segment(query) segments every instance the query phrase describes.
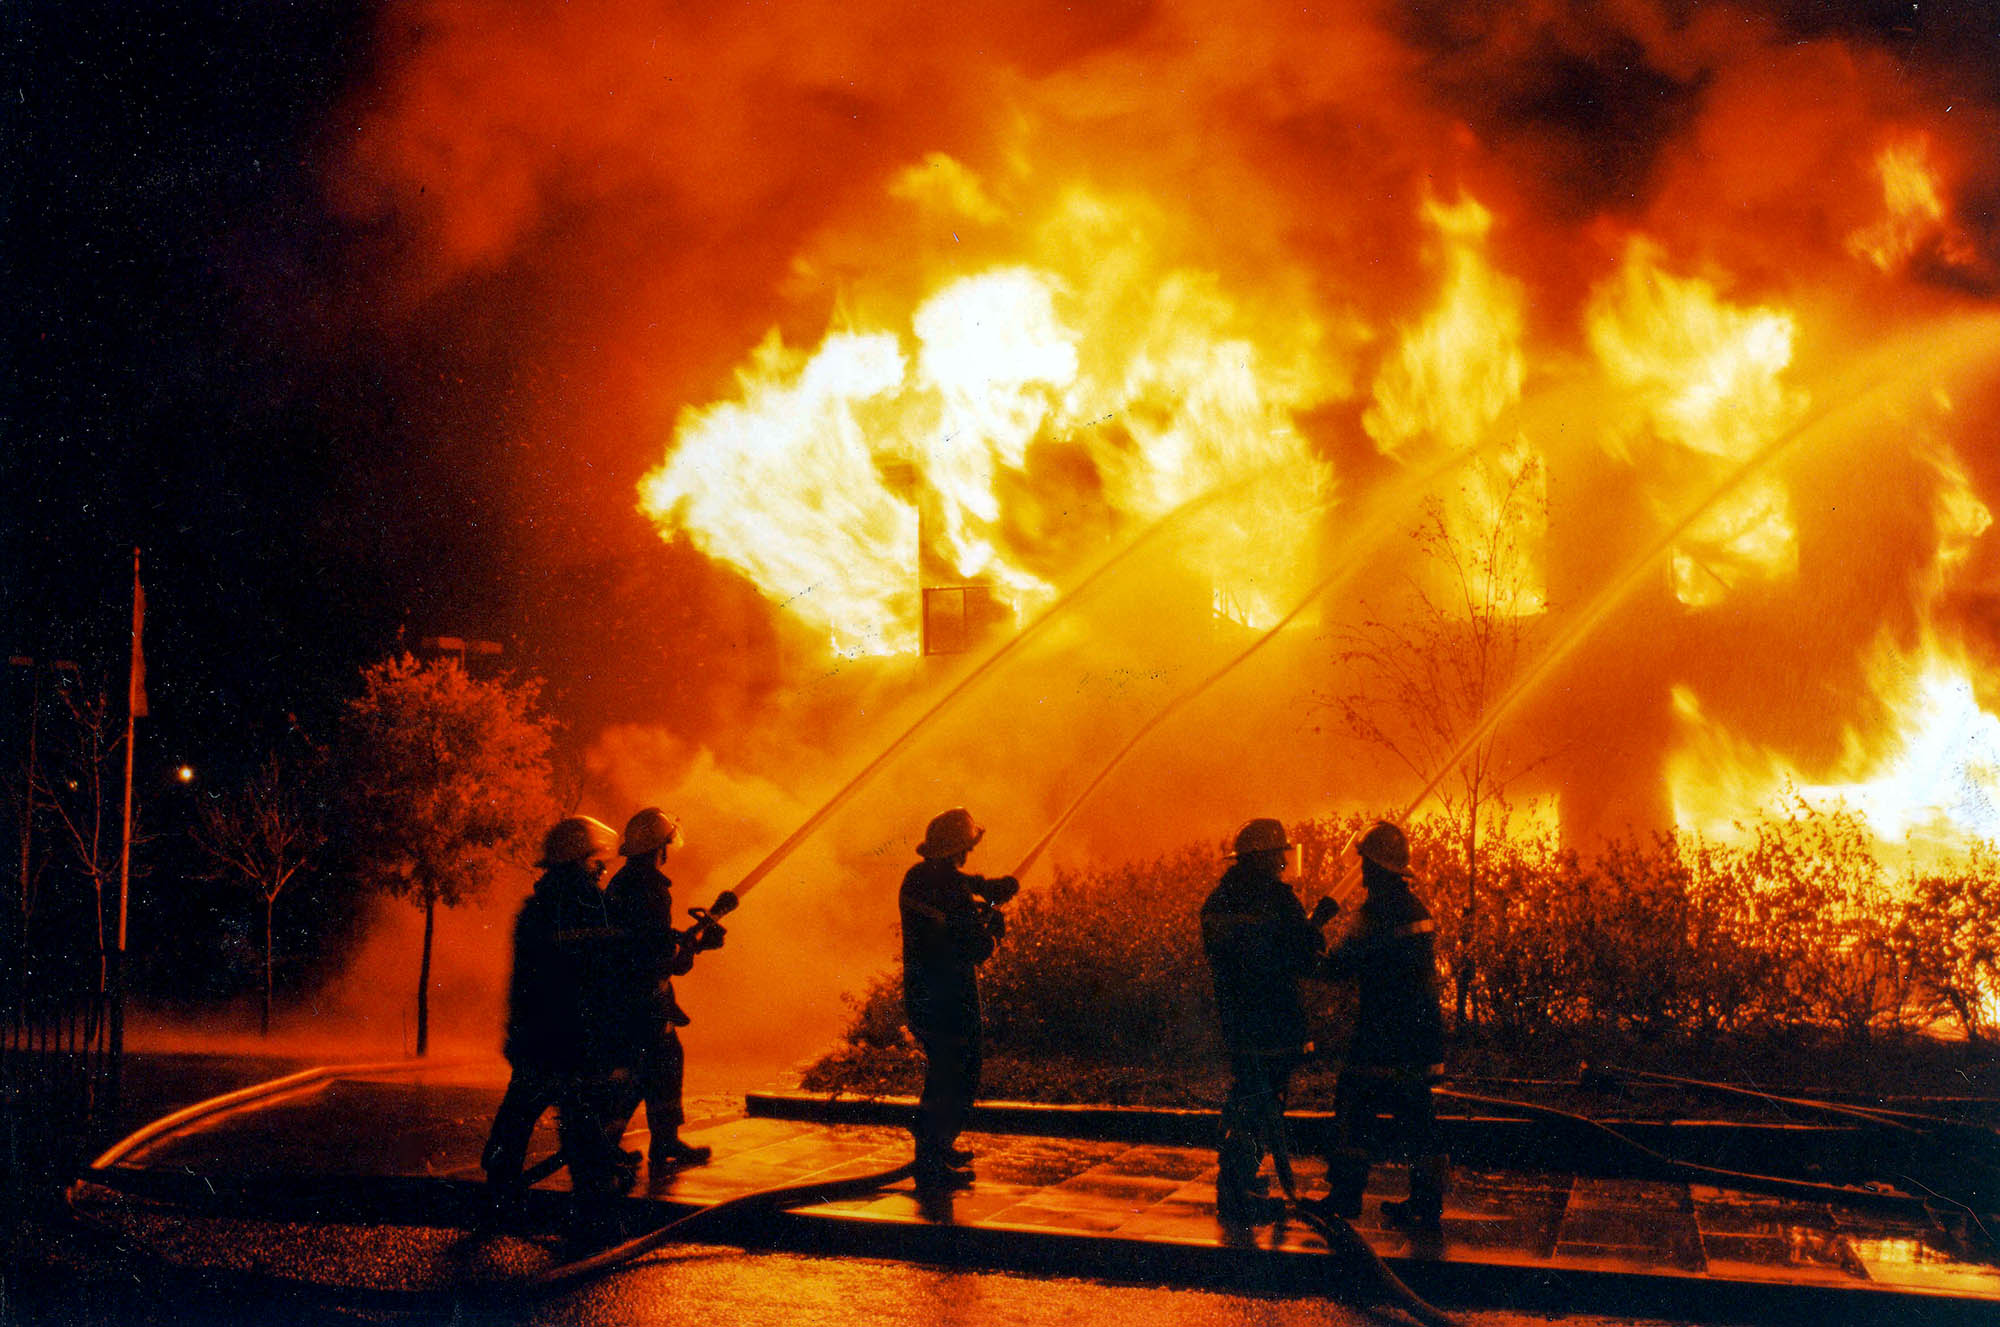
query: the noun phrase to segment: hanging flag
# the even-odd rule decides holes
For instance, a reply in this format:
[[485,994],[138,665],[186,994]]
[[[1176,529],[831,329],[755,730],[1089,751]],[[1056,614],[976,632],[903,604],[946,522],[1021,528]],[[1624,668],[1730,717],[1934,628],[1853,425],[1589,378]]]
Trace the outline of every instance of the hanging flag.
[[139,548],[133,549],[134,578],[130,676],[128,695],[128,712],[132,718],[149,716],[148,702],[145,688],[145,664],[143,652],[143,627],[145,608],[145,597],[139,569]]

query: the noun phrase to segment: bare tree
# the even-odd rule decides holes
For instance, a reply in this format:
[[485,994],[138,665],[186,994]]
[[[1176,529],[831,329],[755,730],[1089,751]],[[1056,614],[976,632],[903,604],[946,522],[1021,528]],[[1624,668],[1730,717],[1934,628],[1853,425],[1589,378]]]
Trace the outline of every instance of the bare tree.
[[427,1054],[430,973],[436,911],[483,895],[504,866],[526,864],[537,836],[556,816],[551,794],[551,721],[538,711],[539,682],[473,679],[459,661],[448,658],[420,662],[406,653],[363,670],[363,694],[350,702],[343,717],[338,762],[344,793],[343,822],[357,875],[367,885],[417,904],[425,917],[418,999],[417,1054]]
[[1455,504],[1433,497],[1412,534],[1419,555],[1402,581],[1403,599],[1395,612],[1372,617],[1342,638],[1339,657],[1357,689],[1325,700],[1355,736],[1390,753],[1435,792],[1462,848],[1466,887],[1454,974],[1458,1021],[1465,1023],[1472,980],[1472,930],[1476,922],[1482,818],[1499,801],[1507,784],[1537,762],[1509,762],[1497,728],[1473,739],[1480,722],[1514,679],[1529,632],[1545,606],[1536,549],[1546,525],[1546,489],[1539,460],[1522,448],[1472,470]]
[[119,878],[123,732],[124,723],[105,692],[71,684],[58,688],[58,721],[53,727],[38,767],[29,771],[31,795],[36,805],[47,810],[59,845],[70,866],[88,881],[93,893],[94,939],[100,995],[108,989],[105,901]]
[[263,964],[261,1034],[268,1036],[272,1016],[275,906],[280,895],[301,872],[311,869],[327,837],[319,804],[311,794],[312,772],[273,753],[239,790],[201,803],[190,835],[211,861],[213,878],[233,878],[253,887],[263,902]]

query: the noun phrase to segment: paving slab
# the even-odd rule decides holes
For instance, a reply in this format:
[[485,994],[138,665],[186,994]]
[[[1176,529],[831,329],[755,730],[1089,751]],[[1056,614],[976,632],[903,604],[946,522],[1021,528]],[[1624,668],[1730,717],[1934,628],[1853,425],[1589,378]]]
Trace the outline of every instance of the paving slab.
[[[1463,1297],[1623,1293],[1650,1306],[1663,1296],[1781,1294],[1869,1319],[1869,1309],[1902,1300],[2000,1323],[2000,1267],[1958,1244],[1939,1222],[1676,1182],[1463,1167],[1453,1173],[1439,1245],[1416,1243],[1381,1220],[1381,1202],[1408,1194],[1404,1167],[1377,1165],[1355,1233],[1412,1286]],[[969,1256],[1006,1261],[1015,1248],[1023,1265],[1072,1274],[1121,1269],[1203,1284],[1228,1269],[1279,1268],[1303,1284],[1326,1259],[1322,1237],[1295,1221],[1246,1232],[1217,1223],[1213,1151],[1157,1142],[973,1132],[963,1140],[977,1155],[974,1187],[948,1196],[920,1195],[907,1179],[880,1191],[821,1203],[771,1219],[772,1238],[796,1245],[919,1258]],[[342,1076],[196,1123],[136,1150],[117,1167],[121,1180],[206,1184],[211,1192],[268,1192],[295,1186],[433,1181],[476,1194],[480,1145],[503,1084],[419,1072]],[[711,1164],[642,1180],[636,1204],[667,1217],[771,1188],[885,1172],[909,1160],[909,1134],[886,1123],[843,1123],[751,1115],[740,1100],[695,1101],[682,1135],[714,1149]],[[1301,1187],[1319,1192],[1320,1163],[1300,1158]],[[486,1264],[461,1241],[448,1247],[461,1266]],[[554,1150],[553,1126],[544,1121],[531,1156]],[[560,1172],[538,1187],[553,1202],[566,1187]],[[625,1145],[644,1152],[643,1113]]]

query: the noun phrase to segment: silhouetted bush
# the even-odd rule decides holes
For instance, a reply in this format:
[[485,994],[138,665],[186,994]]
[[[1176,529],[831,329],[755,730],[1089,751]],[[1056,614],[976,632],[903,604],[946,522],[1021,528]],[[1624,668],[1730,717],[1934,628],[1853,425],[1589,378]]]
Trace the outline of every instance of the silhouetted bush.
[[[1982,847],[1953,867],[1893,876],[1855,816],[1800,805],[1791,816],[1754,821],[1737,847],[1674,834],[1610,844],[1588,857],[1560,846],[1546,830],[1502,830],[1484,843],[1469,911],[1463,846],[1436,820],[1410,827],[1422,895],[1438,918],[1441,989],[1450,1008],[1454,981],[1469,979],[1460,1042],[1546,1049],[1551,1043],[1597,1050],[1669,1043],[1695,1059],[1723,1038],[1741,1046],[1800,1038],[1858,1047],[1891,1033],[1957,1031],[1976,1043],[1990,1034],[2000,985],[2000,852]],[[989,1045],[996,1056],[1170,1069],[1208,1064],[1219,1056],[1209,975],[1200,947],[1197,910],[1226,864],[1218,847],[1189,847],[1154,861],[1058,875],[1050,884],[1030,887],[1011,908],[1010,933],[981,976]],[[1302,853],[1295,885],[1304,903],[1333,892],[1352,910],[1360,898],[1345,849],[1371,817],[1326,817],[1292,827]],[[900,983],[891,972],[854,998],[849,1047],[899,1053],[905,1076],[917,1069],[901,1020]],[[1346,1006],[1336,991],[1317,1000],[1322,1045],[1340,1046]]]

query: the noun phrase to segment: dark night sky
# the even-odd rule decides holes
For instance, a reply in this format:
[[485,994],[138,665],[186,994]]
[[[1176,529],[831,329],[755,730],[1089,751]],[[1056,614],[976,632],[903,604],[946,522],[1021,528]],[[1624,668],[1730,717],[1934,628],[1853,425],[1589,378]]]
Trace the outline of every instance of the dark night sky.
[[[6,7],[6,273],[12,298],[7,340],[0,644],[11,654],[80,658],[107,676],[122,668],[134,543],[144,549],[151,713],[142,757],[230,764],[253,758],[293,711],[322,732],[361,664],[437,633],[504,640],[511,668],[544,676],[581,730],[675,684],[650,663],[605,686],[575,640],[648,614],[686,550],[665,552],[631,512],[632,473],[608,476],[576,507],[579,527],[611,514],[609,542],[563,532],[564,565],[522,568],[523,519],[504,505],[523,478],[505,454],[523,407],[517,344],[493,329],[484,289],[435,299],[413,317],[378,310],[377,261],[396,241],[372,221],[338,217],[328,194],[329,163],[369,81],[378,19],[371,4],[29,3]],[[680,601],[686,638],[705,614],[739,618],[752,643],[765,631],[745,589],[723,580],[714,596]],[[629,551],[643,538],[654,554],[636,569]],[[553,315],[539,335],[577,337]]]
[[398,607],[358,586],[381,583],[382,568],[368,566],[368,543],[329,531],[329,492],[361,423],[303,369],[283,269],[333,239],[317,203],[309,153],[327,110],[363,49],[361,14],[332,5],[189,6],[112,3],[8,6],[6,270],[10,305],[2,635],[9,653],[70,655],[115,670],[122,647],[132,544],[144,548],[151,605],[147,647],[154,712],[195,746],[257,727],[390,642]]
[[368,236],[329,214],[323,163],[339,100],[366,77],[373,7],[351,4],[32,3],[8,6],[6,269],[12,316],[8,338],[0,642],[9,654],[78,658],[119,685],[129,608],[131,546],[143,548],[149,609],[146,644],[152,715],[140,756],[226,768],[254,757],[294,712],[322,732],[360,664],[436,633],[507,638],[505,598],[486,569],[481,515],[490,495],[446,461],[403,412],[410,385],[392,380],[343,287]]

